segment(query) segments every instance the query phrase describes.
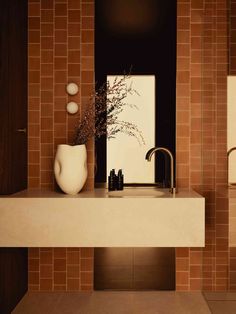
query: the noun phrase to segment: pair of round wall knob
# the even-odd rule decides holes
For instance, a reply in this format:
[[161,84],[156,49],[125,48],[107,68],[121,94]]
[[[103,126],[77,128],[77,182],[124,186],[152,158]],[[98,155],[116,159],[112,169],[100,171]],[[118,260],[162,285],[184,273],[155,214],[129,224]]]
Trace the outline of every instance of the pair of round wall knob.
[[[66,89],[67,93],[72,96],[77,94],[79,89],[77,84],[72,82],[68,84],[67,83]],[[72,101],[67,104],[66,109],[69,114],[73,114],[77,113],[79,108],[78,109],[78,104],[75,102]]]

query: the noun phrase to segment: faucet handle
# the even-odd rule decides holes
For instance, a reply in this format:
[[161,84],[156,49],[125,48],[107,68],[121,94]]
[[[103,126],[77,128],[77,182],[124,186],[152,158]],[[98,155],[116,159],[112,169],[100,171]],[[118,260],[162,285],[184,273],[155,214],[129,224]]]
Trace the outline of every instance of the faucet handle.
[[177,191],[176,187],[172,187],[171,189],[170,187],[170,193],[175,195],[177,192]]

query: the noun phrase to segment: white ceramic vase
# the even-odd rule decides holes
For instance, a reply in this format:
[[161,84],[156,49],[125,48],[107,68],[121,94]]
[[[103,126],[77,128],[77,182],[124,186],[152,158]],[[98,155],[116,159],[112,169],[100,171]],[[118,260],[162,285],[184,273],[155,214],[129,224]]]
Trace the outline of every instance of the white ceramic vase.
[[73,146],[62,144],[63,145],[58,145],[54,163],[54,172],[57,183],[64,193],[74,195],[78,193],[83,187],[86,181],[87,177],[87,154],[85,145],[77,145]]

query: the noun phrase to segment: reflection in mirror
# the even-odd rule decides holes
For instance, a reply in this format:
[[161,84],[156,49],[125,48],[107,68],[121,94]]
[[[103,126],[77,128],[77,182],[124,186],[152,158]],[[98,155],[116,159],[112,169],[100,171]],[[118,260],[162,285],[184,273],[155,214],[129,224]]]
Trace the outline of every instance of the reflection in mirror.
[[230,185],[235,184],[236,186],[236,125],[235,121],[236,113],[236,76],[228,76],[227,83],[227,135],[227,139],[228,161],[228,182]]
[[[146,151],[155,146],[155,75],[132,75],[127,81],[127,87],[131,84],[133,89],[137,91],[137,94],[128,95],[125,101],[128,104],[135,105],[136,109],[128,106],[118,115],[119,120],[130,122],[136,125],[139,130],[142,134],[145,142],[144,144],[138,141],[135,137],[119,132],[116,137],[109,140],[107,140],[107,173],[108,175],[111,169],[122,169],[125,183],[155,183],[155,161],[154,157],[150,163],[145,160]],[[123,76],[115,75],[107,75],[107,81],[112,85],[116,77],[117,79],[121,78]]]

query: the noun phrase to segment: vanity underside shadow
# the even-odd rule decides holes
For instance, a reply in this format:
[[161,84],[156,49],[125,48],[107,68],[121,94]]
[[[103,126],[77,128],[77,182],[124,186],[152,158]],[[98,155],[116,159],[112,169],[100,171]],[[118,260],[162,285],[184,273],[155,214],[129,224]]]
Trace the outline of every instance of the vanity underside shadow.
[[94,289],[97,290],[175,290],[175,248],[95,248],[94,255]]

